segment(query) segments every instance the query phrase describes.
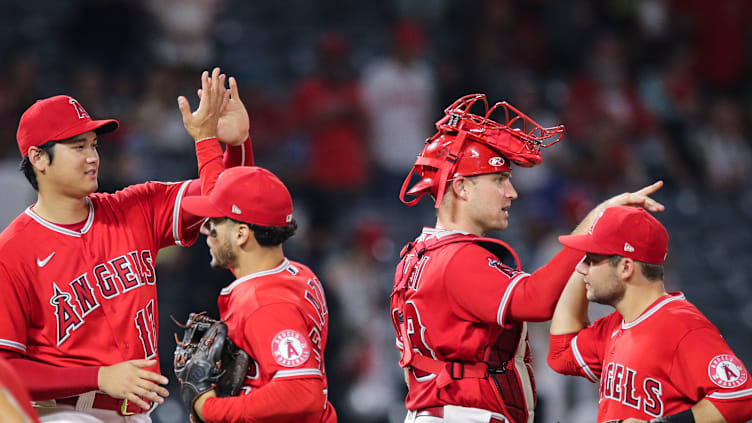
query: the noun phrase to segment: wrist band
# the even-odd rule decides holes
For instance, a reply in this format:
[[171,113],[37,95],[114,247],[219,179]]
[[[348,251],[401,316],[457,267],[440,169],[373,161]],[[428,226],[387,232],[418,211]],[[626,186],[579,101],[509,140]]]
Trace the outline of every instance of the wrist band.
[[657,418],[652,420],[648,423],[696,423],[691,409],[684,410],[685,411],[668,416]]
[[216,140],[219,139],[215,136],[211,136],[213,137],[206,137],[195,141],[195,143],[198,143],[203,141],[212,139]]

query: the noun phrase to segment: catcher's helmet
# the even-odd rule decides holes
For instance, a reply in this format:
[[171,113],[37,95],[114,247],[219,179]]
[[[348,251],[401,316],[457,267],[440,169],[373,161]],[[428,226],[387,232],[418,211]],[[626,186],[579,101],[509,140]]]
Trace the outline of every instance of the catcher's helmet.
[[[542,162],[541,149],[554,144],[560,140],[564,131],[563,125],[548,128],[544,128],[506,102],[495,103],[490,109],[485,94],[472,94],[460,98],[444,110],[445,116],[436,122],[437,133],[426,141],[426,145],[403,183],[400,193],[400,200],[408,206],[416,205],[425,194],[431,193],[435,199],[435,208],[440,206],[446,184],[453,178],[459,176],[469,176],[507,171],[511,170],[511,162],[524,167],[532,167]],[[482,116],[471,113],[470,109],[480,99],[485,107],[485,112]],[[504,109],[504,124],[488,118],[498,108]],[[413,174],[416,170],[422,179],[408,190]],[[405,198],[406,194],[416,197],[409,201]]]

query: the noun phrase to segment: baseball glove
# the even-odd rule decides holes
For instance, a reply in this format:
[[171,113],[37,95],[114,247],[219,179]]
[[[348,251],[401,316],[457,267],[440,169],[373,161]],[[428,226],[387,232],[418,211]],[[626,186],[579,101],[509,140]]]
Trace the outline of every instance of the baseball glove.
[[222,397],[237,395],[242,387],[249,368],[251,360],[248,354],[236,347],[227,335],[227,327],[225,323],[211,318],[202,313],[191,313],[185,325],[179,323],[173,319],[178,325],[184,328],[182,341],[175,335],[177,344],[174,354],[174,373],[180,382],[181,396],[192,421],[199,420],[195,414],[193,407],[197,397],[210,390],[216,389],[217,396]]

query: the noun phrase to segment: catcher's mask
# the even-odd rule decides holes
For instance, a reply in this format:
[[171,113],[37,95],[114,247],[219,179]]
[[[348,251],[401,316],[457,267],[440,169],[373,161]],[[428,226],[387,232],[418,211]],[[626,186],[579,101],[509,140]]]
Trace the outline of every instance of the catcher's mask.
[[[441,204],[446,186],[451,179],[460,176],[470,176],[507,171],[511,170],[511,163],[524,167],[532,167],[542,162],[541,149],[551,146],[560,140],[564,132],[564,125],[545,128],[506,102],[498,102],[489,108],[485,94],[473,94],[462,97],[444,110],[445,115],[436,123],[438,132],[428,139],[425,146],[402,185],[399,199],[408,206],[416,205],[424,195],[430,193],[435,199],[436,209]],[[498,107],[504,111],[504,123],[499,123],[489,118]],[[483,116],[470,113],[470,110],[479,99],[485,107]],[[413,175],[416,171],[422,179],[407,190]],[[405,194],[416,197],[410,200],[406,199]]]

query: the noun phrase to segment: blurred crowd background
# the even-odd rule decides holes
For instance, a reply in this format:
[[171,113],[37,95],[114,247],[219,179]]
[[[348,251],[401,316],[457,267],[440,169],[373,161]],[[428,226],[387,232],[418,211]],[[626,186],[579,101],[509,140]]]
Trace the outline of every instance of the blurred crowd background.
[[[559,249],[555,236],[569,232],[592,206],[609,196],[662,179],[667,185],[656,197],[667,206],[660,216],[671,236],[665,283],[670,290],[681,290],[717,325],[740,358],[752,367],[752,284],[752,192],[749,181],[752,171],[752,26],[752,3],[741,0],[511,0],[259,1],[237,0],[3,0],[0,22],[0,170],[0,216],[3,227],[36,198],[20,172],[15,135],[20,114],[38,98],[64,93],[75,96],[94,118],[117,117],[122,128],[101,140],[100,190],[109,191],[147,180],[180,180],[197,176],[193,143],[183,128],[175,97],[185,94],[196,107],[200,71],[216,66],[237,78],[249,114],[257,164],[275,171],[292,191],[300,231],[286,246],[287,256],[309,265],[323,280],[330,307],[330,336],[326,354],[331,399],[342,422],[400,422],[404,416],[404,394],[388,309],[393,273],[401,246],[436,221],[431,203],[409,208],[398,201],[399,187],[445,107],[463,94],[487,93],[491,102],[506,100],[543,125],[566,124],[565,139],[544,151],[544,164],[532,169],[515,169],[513,181],[520,195],[511,208],[511,228],[497,235],[517,249],[525,269],[533,272]],[[171,380],[171,399],[152,414],[156,423],[185,421],[171,367],[176,327],[169,315],[182,322],[191,311],[206,310],[217,316],[216,299],[220,289],[233,280],[230,272],[211,271],[203,235],[194,247],[164,249],[158,258],[162,370]],[[583,380],[555,375],[545,364],[548,325],[537,323],[531,331],[539,398],[536,422],[576,423],[596,420],[597,387]],[[606,307],[592,307],[593,319],[610,312]]]

